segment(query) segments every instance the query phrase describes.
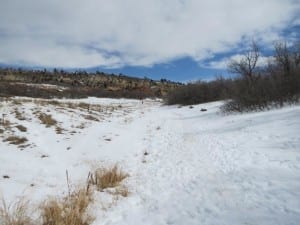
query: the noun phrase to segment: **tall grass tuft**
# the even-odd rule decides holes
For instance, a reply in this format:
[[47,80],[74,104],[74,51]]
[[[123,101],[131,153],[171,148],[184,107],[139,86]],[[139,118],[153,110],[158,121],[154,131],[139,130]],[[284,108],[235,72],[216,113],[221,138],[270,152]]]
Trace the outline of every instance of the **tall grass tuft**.
[[41,207],[41,217],[42,225],[88,225],[92,223],[94,219],[87,211],[88,207],[92,200],[91,194],[84,189],[80,189],[71,193],[66,197],[62,198],[55,198],[49,199],[44,202]]
[[33,225],[34,223],[30,216],[30,212],[29,211],[30,209],[29,202],[22,198],[18,199],[15,203],[8,205],[6,203],[4,199],[2,197],[1,201],[0,210],[0,224],[3,225]]
[[106,188],[109,188],[118,186],[122,180],[124,180],[127,176],[128,178],[128,174],[124,173],[117,165],[112,166],[114,167],[108,168],[101,168],[97,169],[94,173],[89,173],[88,178],[88,187],[91,185],[95,185],[99,191],[101,191]]

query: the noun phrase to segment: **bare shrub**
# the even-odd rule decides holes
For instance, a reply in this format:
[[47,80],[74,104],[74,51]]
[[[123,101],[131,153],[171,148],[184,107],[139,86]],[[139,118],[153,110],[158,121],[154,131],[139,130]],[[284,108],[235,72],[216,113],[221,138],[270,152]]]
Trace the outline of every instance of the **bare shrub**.
[[228,79],[227,80],[221,77],[213,81],[208,82],[200,81],[181,86],[169,92],[165,99],[165,103],[168,105],[178,104],[183,105],[189,105],[203,103],[213,101],[226,99],[229,95],[232,83],[232,80]]
[[300,55],[300,48],[297,50],[288,49],[285,43],[277,43],[275,46],[275,60],[269,63],[268,67],[257,70],[255,74],[252,73],[252,79],[250,79],[242,73],[240,78],[235,79],[234,83],[231,90],[231,100],[226,103],[223,108],[224,112],[236,111],[240,112],[267,109],[271,107],[281,107],[285,104],[294,104],[300,102],[300,65],[295,56]]
[[230,72],[235,73],[240,75],[245,79],[246,79],[250,82],[254,80],[255,78],[256,72],[255,72],[260,54],[260,50],[256,42],[253,41],[251,46],[249,50],[245,52],[244,56],[239,60],[231,60],[229,63],[228,68]]
[[88,187],[91,185],[95,185],[99,191],[101,191],[106,188],[109,188],[118,186],[122,180],[123,181],[127,176],[128,178],[128,174],[125,173],[116,165],[110,168],[100,168],[95,171],[96,172],[90,173],[89,172],[88,179]]

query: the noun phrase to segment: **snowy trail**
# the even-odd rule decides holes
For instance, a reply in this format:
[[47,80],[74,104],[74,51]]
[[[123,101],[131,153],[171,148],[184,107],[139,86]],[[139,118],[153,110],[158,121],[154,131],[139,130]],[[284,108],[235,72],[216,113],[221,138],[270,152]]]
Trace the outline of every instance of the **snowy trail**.
[[[246,115],[222,117],[218,112],[218,107],[212,104],[208,112],[201,117],[199,110],[193,109],[197,116],[186,117],[186,110],[178,114],[178,110],[165,108],[152,113],[144,122],[146,129],[143,145],[148,154],[144,158],[146,162],[137,168],[140,181],[137,188],[137,193],[140,197],[140,201],[135,200],[127,209],[122,205],[121,220],[108,220],[106,224],[265,224],[297,224],[300,220],[300,199],[299,148],[300,140],[296,133],[300,127],[296,119],[292,124],[286,120],[289,113],[297,118],[300,109],[281,110],[270,113],[267,119],[263,113],[258,113],[250,118]],[[294,142],[288,140],[290,146],[283,152],[279,145],[274,149],[269,149],[270,141],[276,135],[278,144],[284,142],[287,136],[286,131]],[[262,119],[267,126],[263,129],[256,129],[262,124]],[[219,121],[223,126],[215,126]],[[269,140],[265,144],[261,139]],[[113,212],[109,218],[113,218]]]
[[[95,204],[93,212],[97,218],[92,225],[119,225],[123,224],[134,225],[179,225],[184,224],[215,225],[266,224],[295,225],[300,223],[300,106],[296,106],[262,112],[234,115],[224,115],[220,113],[221,101],[183,108],[161,106],[160,102],[148,100],[143,102],[127,100],[87,99],[86,102],[104,105],[115,105],[118,110],[100,113],[101,121],[95,122],[84,120],[81,114],[87,112],[78,110],[74,113],[60,113],[55,107],[41,108],[39,110],[51,113],[67,131],[63,134],[56,134],[53,128],[45,128],[32,113],[33,103],[21,106],[25,116],[32,119],[18,122],[11,112],[9,120],[16,124],[22,124],[28,128],[27,133],[22,133],[28,139],[31,146],[22,151],[6,142],[0,143],[0,175],[9,174],[11,179],[0,179],[0,190],[10,201],[23,194],[38,202],[44,200],[47,195],[66,193],[65,171],[68,170],[74,185],[86,179],[87,174],[94,167],[118,163],[130,176],[125,182],[131,193],[128,197],[120,199],[108,209],[102,211],[102,206]],[[99,193],[100,199],[95,203],[105,204],[106,193]],[[206,108],[207,112],[201,112],[200,108]],[[85,128],[77,128],[84,124]],[[42,159],[40,155],[48,155]],[[12,110],[7,106],[6,111]]]

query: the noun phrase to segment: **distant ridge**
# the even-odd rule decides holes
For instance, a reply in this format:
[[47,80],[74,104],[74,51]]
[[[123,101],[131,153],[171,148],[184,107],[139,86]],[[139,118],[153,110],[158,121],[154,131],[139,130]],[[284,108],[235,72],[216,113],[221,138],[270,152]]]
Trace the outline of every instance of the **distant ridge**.
[[181,83],[171,81],[164,79],[158,80],[154,80],[146,78],[143,79],[124,75],[109,74],[102,72],[94,72],[90,73],[85,71],[78,71],[72,72],[56,69],[50,71],[46,69],[40,70],[5,68],[0,68],[0,96],[23,96],[49,98],[79,98],[91,96],[99,97],[130,98],[136,98],[140,99],[148,97],[163,97],[170,91],[182,85]]

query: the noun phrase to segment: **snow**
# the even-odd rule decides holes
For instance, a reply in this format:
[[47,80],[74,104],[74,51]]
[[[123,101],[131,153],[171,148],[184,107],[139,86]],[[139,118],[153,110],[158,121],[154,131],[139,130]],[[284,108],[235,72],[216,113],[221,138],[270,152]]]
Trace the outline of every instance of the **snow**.
[[[101,110],[69,109],[54,105],[40,104],[28,98],[16,98],[17,101],[27,100],[20,105],[16,105],[11,101],[0,103],[0,114],[5,113],[7,121],[27,127],[27,132],[21,132],[14,128],[10,131],[17,135],[26,137],[30,146],[21,149],[14,145],[1,141],[0,146],[0,191],[7,201],[12,201],[20,196],[27,196],[37,204],[42,201],[49,195],[62,195],[67,192],[66,175],[67,170],[73,186],[85,182],[88,172],[100,166],[117,164],[130,175],[124,182],[131,194],[116,200],[105,192],[95,193],[96,199],[92,210],[96,217],[94,224],[201,224],[205,225],[228,224],[299,224],[300,218],[300,106],[291,106],[263,112],[229,115],[225,115],[220,112],[221,101],[187,107],[163,106],[160,100],[146,100],[142,102],[137,100],[91,98],[78,100],[56,100],[60,102],[85,103],[99,106]],[[45,127],[33,113],[38,110],[53,116],[63,130],[63,134],[57,134],[53,127]],[[13,112],[17,108],[27,120],[18,120]],[[92,115],[100,121],[86,120],[83,115]],[[5,132],[0,137],[3,141],[9,133]],[[10,175],[9,179],[2,178],[3,175]],[[201,112],[202,107],[208,110]],[[42,154],[48,157],[41,158]]]

